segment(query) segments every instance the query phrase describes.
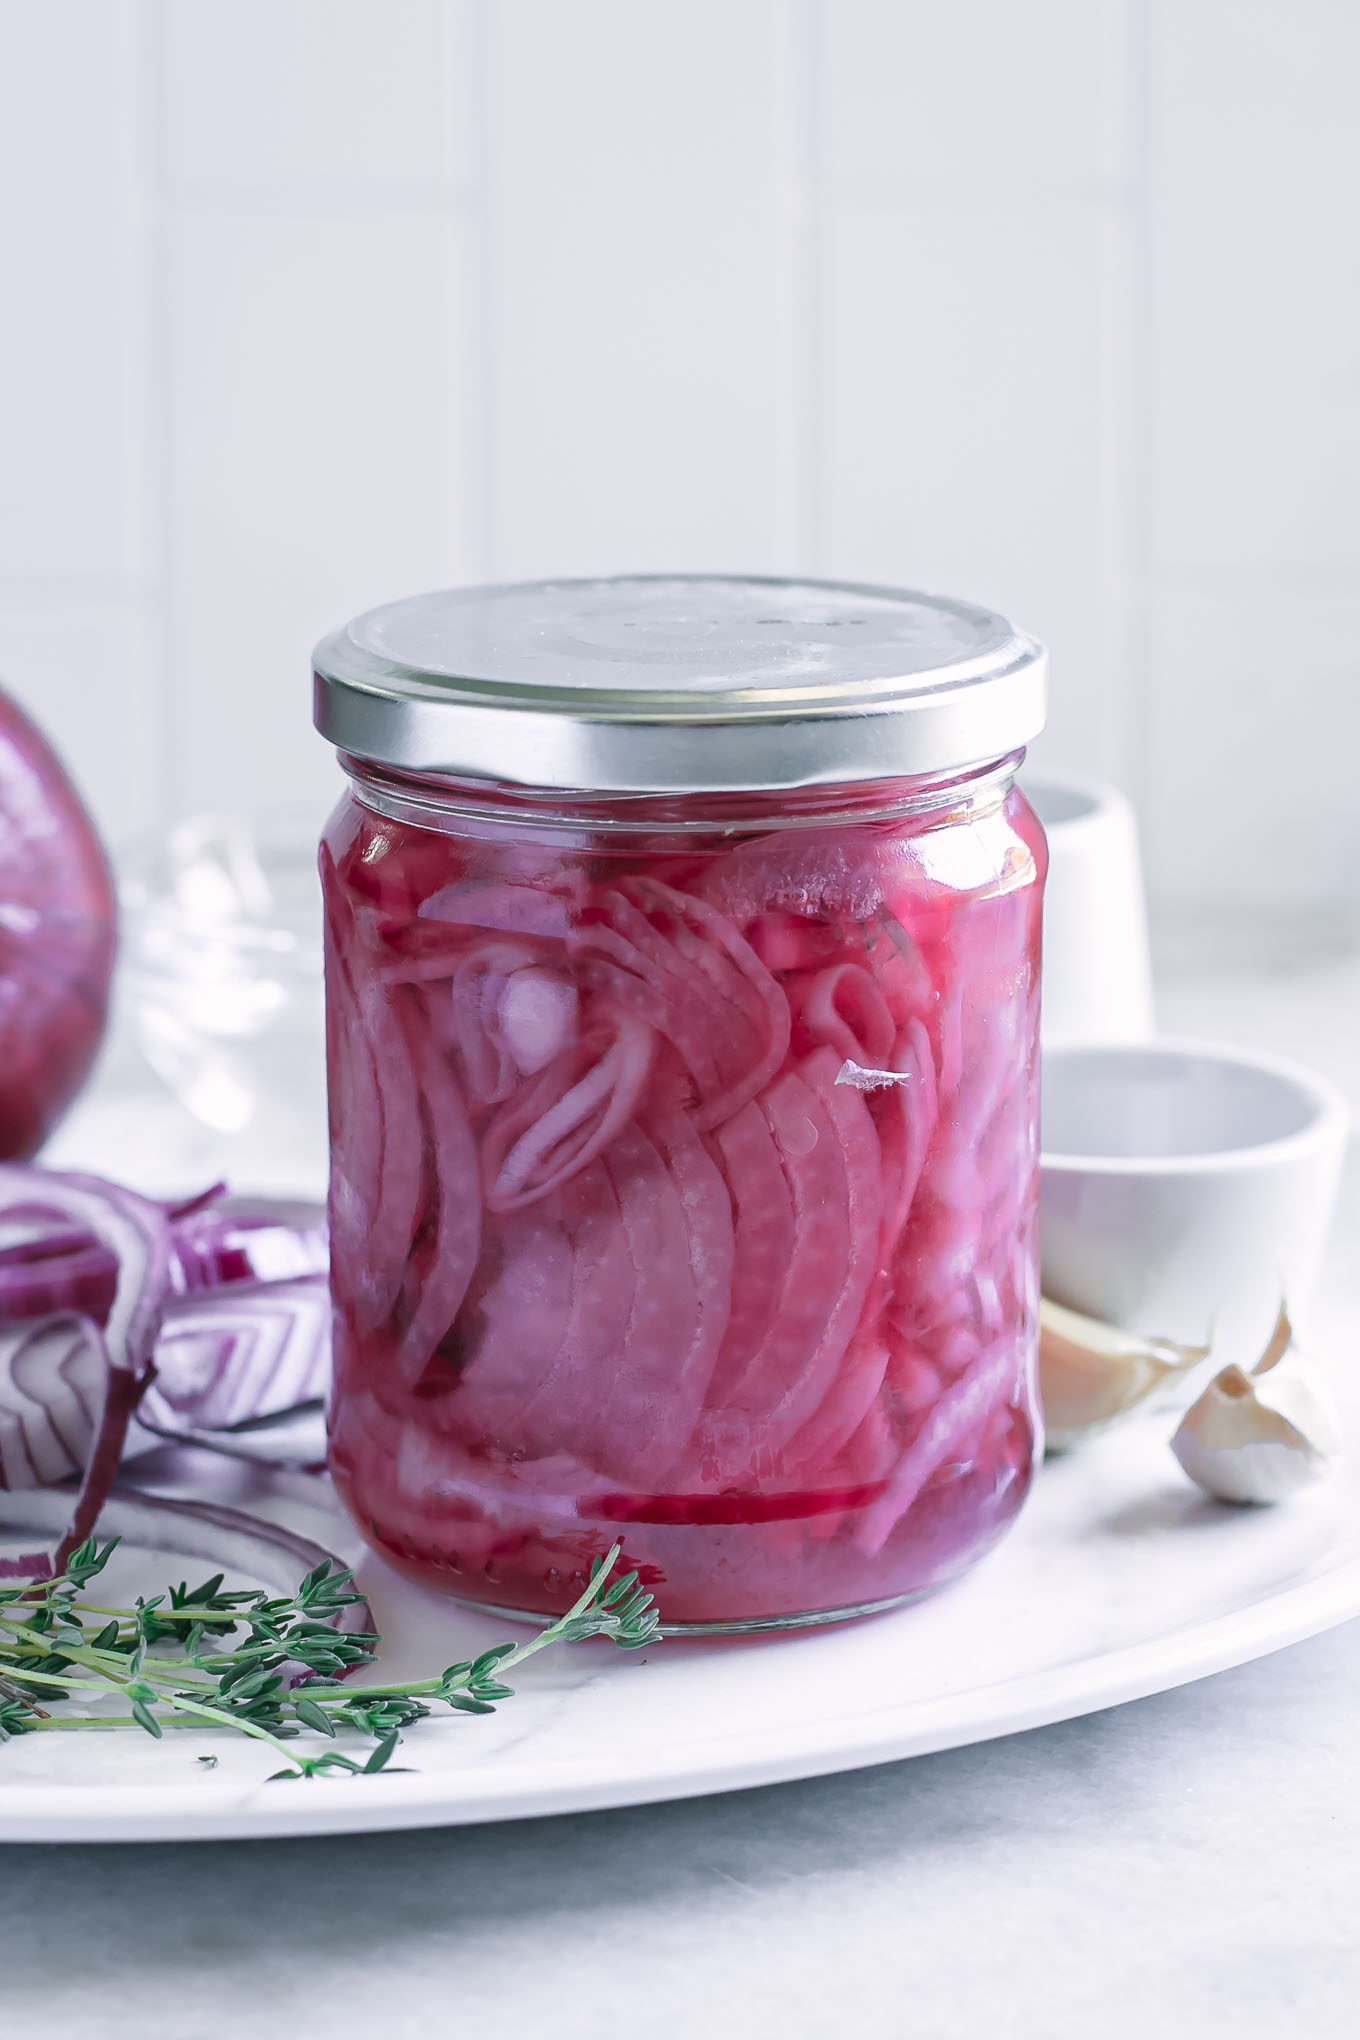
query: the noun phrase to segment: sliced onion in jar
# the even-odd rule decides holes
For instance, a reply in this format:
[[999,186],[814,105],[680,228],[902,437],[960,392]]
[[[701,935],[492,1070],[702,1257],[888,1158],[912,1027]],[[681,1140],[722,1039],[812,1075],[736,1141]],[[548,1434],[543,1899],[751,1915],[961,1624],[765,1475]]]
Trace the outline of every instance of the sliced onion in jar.
[[414,1141],[423,1125],[428,1154],[429,1203],[410,1255],[399,1270],[399,1335],[392,1362],[396,1380],[409,1386],[420,1378],[436,1347],[449,1331],[473,1277],[480,1249],[482,1212],[477,1150],[455,1074],[422,1019],[420,1009],[412,1002],[403,1011],[404,1040],[421,1101],[420,1117],[406,1135]]
[[929,1479],[946,1460],[962,1455],[986,1426],[998,1404],[1020,1390],[1023,1367],[1023,1344],[1010,1334],[985,1347],[930,1410],[915,1439],[898,1464],[880,1496],[866,1514],[856,1537],[861,1549],[871,1557],[880,1551],[899,1521],[907,1514]]
[[788,1050],[790,1020],[787,1002],[765,965],[736,929],[709,906],[654,879],[627,879],[605,892],[571,936],[568,947],[586,984],[602,988],[621,1009],[634,1012],[679,1050],[699,1091],[695,1122],[700,1131],[721,1124],[761,1091],[781,1065]]
[[834,1084],[839,1058],[827,1048],[778,1080],[762,1103],[789,1187],[794,1227],[791,1277],[754,1356],[729,1393],[731,1407],[759,1423],[762,1448],[774,1455],[811,1417],[831,1385],[863,1309],[877,1256],[882,1200],[878,1142],[866,1107],[858,1094]]
[[586,1168],[626,1126],[637,1108],[651,1065],[654,1039],[651,1029],[628,1013],[620,1013],[609,1045],[578,1074],[582,1057],[567,1050],[487,1128],[482,1142],[487,1207],[498,1212],[514,1211],[543,1198]]

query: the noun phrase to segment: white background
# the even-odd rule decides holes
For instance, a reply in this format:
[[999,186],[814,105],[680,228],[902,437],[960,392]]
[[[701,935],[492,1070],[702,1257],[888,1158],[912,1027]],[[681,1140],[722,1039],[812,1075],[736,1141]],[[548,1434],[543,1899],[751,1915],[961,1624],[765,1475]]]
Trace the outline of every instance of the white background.
[[0,0],[0,675],[52,730],[115,837],[198,807],[328,805],[335,769],[309,725],[309,646],[357,609],[425,586],[488,577],[661,567],[811,571],[934,586],[998,605],[1051,643],[1055,699],[1044,761],[1114,776],[1138,798],[1156,898],[1184,909],[1334,918],[1358,894],[1360,699],[1354,619],[1360,548],[1360,11],[1351,0],[288,0],[284,0]]

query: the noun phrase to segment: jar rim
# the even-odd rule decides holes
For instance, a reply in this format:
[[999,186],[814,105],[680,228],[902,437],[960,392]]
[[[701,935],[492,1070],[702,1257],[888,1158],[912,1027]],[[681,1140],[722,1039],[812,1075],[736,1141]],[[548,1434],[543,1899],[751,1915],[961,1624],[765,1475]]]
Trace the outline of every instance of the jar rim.
[[612,793],[760,792],[937,774],[998,758],[1027,744],[1044,725],[1046,656],[1041,645],[994,612],[945,597],[857,583],[728,575],[634,575],[438,590],[369,611],[322,641],[314,653],[315,721],[322,734],[349,755],[410,773]]
[[773,828],[783,831],[891,822],[934,821],[966,807],[972,813],[1006,798],[1025,754],[1019,749],[985,763],[936,775],[795,789],[704,791],[680,795],[650,792],[606,793],[527,788],[513,783],[399,772],[341,751],[339,761],[360,804],[387,819],[443,833],[532,831],[594,838],[768,835]]

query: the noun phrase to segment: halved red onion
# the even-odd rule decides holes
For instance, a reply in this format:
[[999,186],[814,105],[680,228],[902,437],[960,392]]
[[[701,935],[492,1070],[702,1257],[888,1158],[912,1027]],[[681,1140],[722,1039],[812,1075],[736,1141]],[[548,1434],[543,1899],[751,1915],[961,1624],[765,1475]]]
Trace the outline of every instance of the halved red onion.
[[115,911],[112,881],[96,831],[62,765],[34,725],[9,698],[0,693],[0,1158],[22,1158],[34,1153],[80,1088],[103,1036],[115,943]]
[[155,1377],[138,1410],[138,1421],[152,1428],[226,1429],[253,1419],[287,1412],[325,1395],[330,1379],[330,1294],[325,1276],[315,1275],[292,1281],[240,1283],[170,1301],[155,1352]]
[[[325,1394],[330,1372],[329,1293],[318,1262],[324,1236],[300,1213],[292,1224],[271,1210],[243,1214],[204,1209],[197,1199],[174,1216],[166,1208],[96,1178],[12,1166],[0,1168],[0,1225],[8,1236],[3,1272],[28,1278],[27,1285],[0,1292],[0,1485],[13,1489],[84,1475],[63,1552],[90,1533],[124,1452],[148,1433],[185,1437],[292,1410]],[[296,1441],[279,1437],[276,1454],[253,1440],[249,1456],[296,1457]],[[313,1271],[270,1282],[251,1272],[268,1268]],[[32,1312],[43,1302],[70,1298],[88,1306]]]
[[98,1430],[108,1382],[109,1362],[102,1331],[91,1319],[74,1311],[0,1327],[0,1489],[19,1490],[60,1481],[79,1474],[88,1462]]
[[71,1520],[53,1561],[58,1567],[93,1528],[122,1457],[129,1421],[147,1382],[170,1278],[170,1222],[163,1206],[96,1177],[0,1165],[0,1213],[19,1221],[46,1214],[97,1239],[116,1260],[119,1274],[103,1334],[108,1373],[98,1423]]
[[[210,1208],[225,1190],[221,1184],[185,1206],[170,1207],[170,1290],[187,1294],[239,1282],[295,1278],[326,1271],[329,1256],[325,1226],[308,1212],[271,1206]],[[117,1285],[118,1262],[108,1245],[83,1228],[60,1220],[51,1212],[35,1211],[26,1218],[0,1211],[0,1323],[74,1310],[106,1321]]]

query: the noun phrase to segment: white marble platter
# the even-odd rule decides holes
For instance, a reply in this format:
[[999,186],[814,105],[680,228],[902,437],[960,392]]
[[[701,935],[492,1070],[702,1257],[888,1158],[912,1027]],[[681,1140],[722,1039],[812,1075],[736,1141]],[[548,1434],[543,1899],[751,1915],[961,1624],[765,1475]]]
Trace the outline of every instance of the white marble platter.
[[[244,1740],[183,1731],[156,1743],[134,1731],[31,1734],[0,1745],[0,1840],[112,1841],[301,1835],[481,1822],[672,1799],[862,1767],[1020,1731],[1150,1694],[1257,1657],[1360,1613],[1360,1463],[1352,1456],[1327,1485],[1278,1510],[1234,1510],[1200,1498],[1170,1457],[1165,1419],[1135,1422],[1044,1468],[1018,1528],[969,1579],[919,1606],[843,1627],[748,1641],[669,1641],[633,1656],[598,1641],[542,1653],[522,1669],[515,1698],[492,1717],[431,1720],[408,1734],[400,1758],[413,1769],[369,1778],[265,1783],[274,1761]],[[425,1676],[507,1634],[504,1622],[437,1601],[366,1557],[361,1570],[394,1676]],[[352,1554],[352,1535],[337,1520],[324,1482],[235,1467],[194,1454],[185,1472],[191,1485],[284,1520]],[[188,1568],[163,1555],[125,1561],[146,1591]],[[1350,1312],[1328,1341],[1356,1347]],[[1349,1431],[1360,1436],[1360,1398],[1352,1394]]]

